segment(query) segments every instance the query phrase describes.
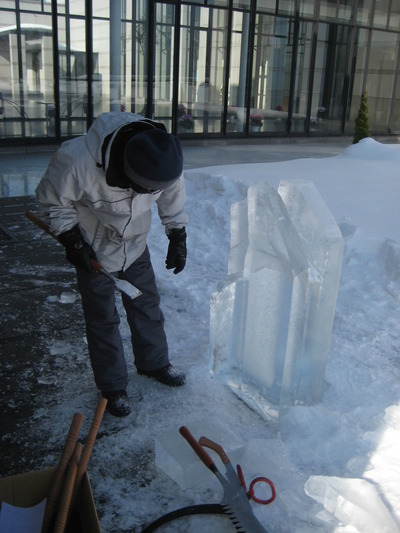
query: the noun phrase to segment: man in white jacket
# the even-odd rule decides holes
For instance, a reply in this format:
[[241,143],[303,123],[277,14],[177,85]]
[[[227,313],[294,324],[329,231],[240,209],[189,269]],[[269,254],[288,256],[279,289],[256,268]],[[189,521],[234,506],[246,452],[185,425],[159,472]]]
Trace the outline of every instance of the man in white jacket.
[[169,241],[166,266],[176,274],[183,270],[186,260],[186,226],[188,219],[184,209],[186,196],[183,175],[183,159],[180,140],[167,132],[163,124],[132,113],[112,112],[102,114],[96,119],[86,135],[63,143],[53,157],[36,191],[41,215],[65,247],[67,259],[75,266],[85,320],[89,354],[96,384],[102,395],[108,400],[107,409],[114,416],[126,416],[132,411],[127,393],[127,368],[119,327],[120,320],[115,303],[115,288],[112,280],[94,270],[91,265],[91,258],[96,259],[115,276],[129,281],[143,293],[133,300],[122,293],[122,299],[131,333],[134,360],[138,373],[170,386],[179,386],[185,383],[185,374],[170,364],[164,326],[164,317],[159,305],[160,299],[146,241],[151,221],[151,206],[156,201],[159,215]]

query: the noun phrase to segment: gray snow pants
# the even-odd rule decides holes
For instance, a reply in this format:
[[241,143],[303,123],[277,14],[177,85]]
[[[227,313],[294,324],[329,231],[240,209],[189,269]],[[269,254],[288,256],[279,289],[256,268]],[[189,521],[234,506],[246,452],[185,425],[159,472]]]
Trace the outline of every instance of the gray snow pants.
[[[96,385],[102,391],[125,390],[128,382],[127,367],[119,328],[120,320],[115,301],[115,288],[112,280],[100,273],[89,273],[77,267],[77,278],[86,325],[86,333],[91,364]],[[164,329],[164,317],[159,305],[160,301],[148,248],[144,252],[126,271],[113,273],[114,276],[129,281],[143,293],[133,300],[121,292],[127,320],[130,330],[135,365],[139,369],[147,371],[156,370],[169,364],[167,340]]]

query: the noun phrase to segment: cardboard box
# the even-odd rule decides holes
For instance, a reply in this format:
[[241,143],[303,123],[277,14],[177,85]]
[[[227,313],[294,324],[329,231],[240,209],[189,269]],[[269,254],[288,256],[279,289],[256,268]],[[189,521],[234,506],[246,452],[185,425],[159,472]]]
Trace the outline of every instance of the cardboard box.
[[[47,495],[56,468],[48,468],[43,470],[20,474],[0,479],[0,500],[12,505],[22,507],[30,507],[35,505],[42,501]],[[83,533],[101,533],[100,527],[89,479],[87,473],[85,473],[82,483],[78,509],[80,525],[80,531]],[[75,527],[72,533],[79,533]],[[69,531],[67,526],[67,532]]]

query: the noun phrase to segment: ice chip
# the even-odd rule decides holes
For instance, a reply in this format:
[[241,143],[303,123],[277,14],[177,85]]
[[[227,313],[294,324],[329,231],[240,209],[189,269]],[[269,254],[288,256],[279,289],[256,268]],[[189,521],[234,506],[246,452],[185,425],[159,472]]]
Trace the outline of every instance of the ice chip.
[[77,292],[63,291],[58,299],[59,303],[66,304],[71,304],[75,303],[78,297]]
[[[207,481],[214,480],[210,471],[201,461],[185,439],[181,436],[177,429],[173,429],[156,436],[155,441],[155,460],[156,466],[172,479],[184,490]],[[242,438],[221,422],[215,423],[207,419],[190,422],[189,429],[193,435],[197,440],[203,435],[222,445],[233,464],[239,463],[241,461],[245,446]],[[220,460],[215,456],[217,462]],[[211,450],[210,455],[214,454]]]
[[331,477],[321,476],[311,476],[305,485],[305,491],[312,498],[322,504],[329,513],[334,516],[343,524],[347,526],[353,526],[356,530],[365,533],[395,533],[400,531],[398,527],[374,486],[364,479]]

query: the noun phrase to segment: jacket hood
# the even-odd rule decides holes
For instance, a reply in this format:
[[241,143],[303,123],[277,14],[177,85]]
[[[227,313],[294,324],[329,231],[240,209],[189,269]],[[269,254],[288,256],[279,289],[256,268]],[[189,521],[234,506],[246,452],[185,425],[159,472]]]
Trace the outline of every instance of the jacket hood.
[[129,181],[125,180],[123,169],[123,153],[127,140],[136,133],[151,129],[161,129],[166,131],[165,125],[159,122],[153,121],[137,114],[124,112],[107,112],[100,115],[93,123],[86,136],[86,144],[88,149],[95,161],[97,166],[103,168],[105,172],[107,184],[111,186],[116,186],[124,188],[129,187]]
[[102,166],[102,147],[106,138],[117,129],[130,122],[144,120],[143,116],[137,114],[124,112],[107,112],[100,115],[94,121],[88,131],[85,139],[87,147],[90,153],[98,166]]

